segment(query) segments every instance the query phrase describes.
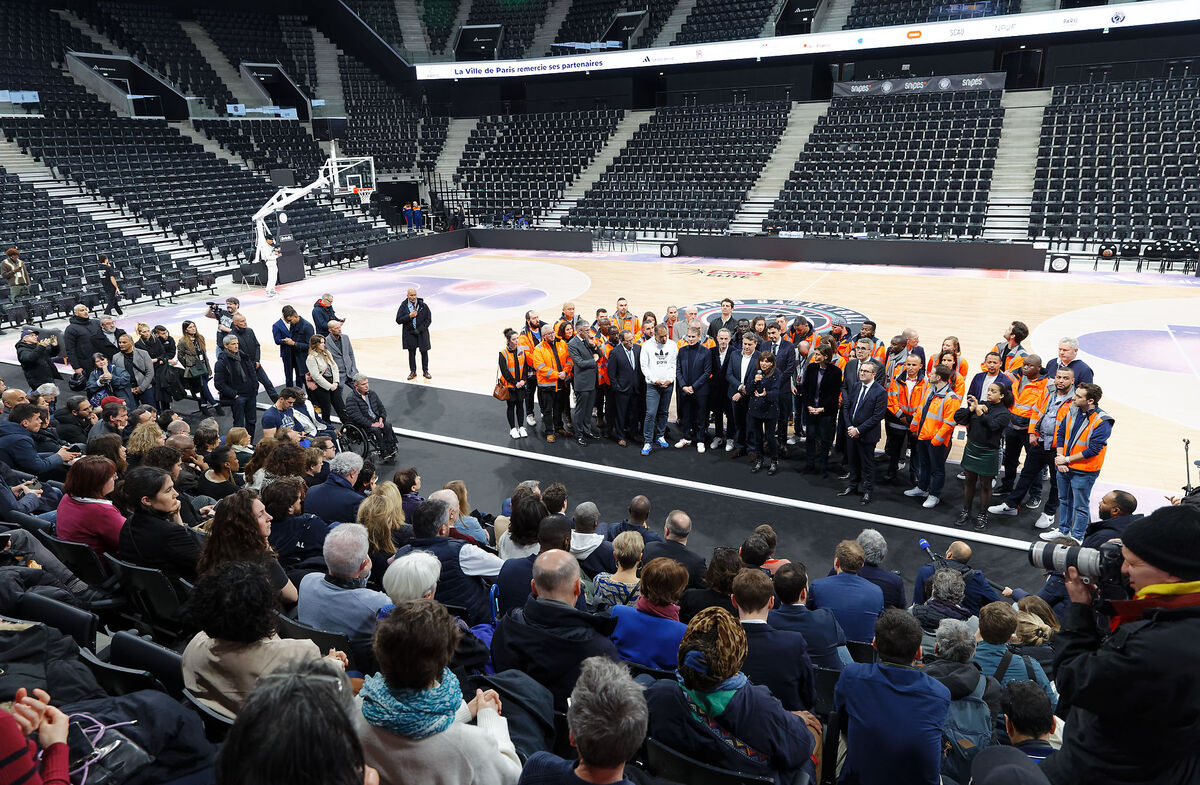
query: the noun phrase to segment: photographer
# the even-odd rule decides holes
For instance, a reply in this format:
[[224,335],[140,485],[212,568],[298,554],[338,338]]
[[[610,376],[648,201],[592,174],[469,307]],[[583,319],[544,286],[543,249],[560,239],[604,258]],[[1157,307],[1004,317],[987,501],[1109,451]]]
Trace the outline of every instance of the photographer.
[[1060,752],[1042,764],[1042,770],[1053,783],[1193,783],[1200,775],[1200,672],[1194,656],[1200,643],[1200,512],[1192,507],[1163,507],[1124,530],[1121,572],[1135,593],[1133,600],[1113,601],[1113,634],[1103,640],[1093,612],[1094,584],[1085,584],[1075,566],[1067,569],[1066,587],[1072,601],[1060,633],[1062,644],[1054,662],[1060,695],[1059,714],[1073,708]]
[[18,360],[30,389],[36,389],[39,385],[49,382],[58,382],[61,378],[52,358],[59,356],[60,348],[57,336],[51,334],[42,339],[36,330],[27,329],[22,331],[21,336],[15,348]]

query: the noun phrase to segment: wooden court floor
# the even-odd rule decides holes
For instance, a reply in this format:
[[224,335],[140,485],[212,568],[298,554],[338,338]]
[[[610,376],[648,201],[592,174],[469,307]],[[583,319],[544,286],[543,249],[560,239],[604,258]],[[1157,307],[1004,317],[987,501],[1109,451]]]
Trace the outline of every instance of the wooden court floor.
[[[974,371],[1014,318],[1026,322],[1032,333],[1024,346],[1050,361],[1061,336],[1078,337],[1081,357],[1093,367],[1104,394],[1101,406],[1116,419],[1100,486],[1153,490],[1151,503],[1184,483],[1181,438],[1193,439],[1200,459],[1200,279],[1148,274],[1077,271],[1065,274],[812,264],[762,260],[662,259],[656,254],[600,252],[588,254],[467,249],[382,268],[349,270],[280,287],[280,296],[270,301],[258,289],[242,293],[243,311],[266,346],[263,355],[273,379],[283,376],[268,337],[282,305],[290,303],[306,316],[321,293],[332,293],[336,312],[348,318],[344,331],[352,338],[360,369],[372,376],[404,381],[408,368],[394,314],[408,287],[415,286],[432,309],[431,385],[487,395],[493,386],[504,327],[521,328],[525,311],[533,308],[548,322],[557,318],[565,301],[575,302],[578,314],[591,318],[599,306],[614,312],[619,296],[628,299],[630,312],[665,314],[668,305],[702,304],[702,317],[727,296],[739,303],[737,314],[764,313],[847,314],[853,328],[863,317],[877,321],[884,342],[907,326],[917,329],[926,352],[936,352],[945,336],[957,335]],[[197,319],[213,334],[213,322],[201,319],[203,305],[195,303],[156,310],[151,316],[177,333],[183,318]],[[496,401],[496,434],[480,434],[480,439],[508,439],[502,404]],[[126,317],[118,322],[128,330],[145,317]]]

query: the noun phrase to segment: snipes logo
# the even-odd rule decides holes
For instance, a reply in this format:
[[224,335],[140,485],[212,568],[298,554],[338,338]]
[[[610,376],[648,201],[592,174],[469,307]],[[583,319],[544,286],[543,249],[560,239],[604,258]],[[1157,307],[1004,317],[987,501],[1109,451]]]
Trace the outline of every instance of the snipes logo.
[[922,30],[911,30],[906,33],[906,37],[909,39],[917,39],[921,38],[922,34]]

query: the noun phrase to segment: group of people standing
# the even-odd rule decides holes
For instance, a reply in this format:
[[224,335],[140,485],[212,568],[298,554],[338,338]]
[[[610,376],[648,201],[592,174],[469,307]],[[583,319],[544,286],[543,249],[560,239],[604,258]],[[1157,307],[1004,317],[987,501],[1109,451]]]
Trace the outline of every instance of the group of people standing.
[[[839,496],[858,495],[865,506],[876,491],[876,462],[885,467],[882,483],[912,485],[904,494],[931,509],[941,502],[954,429],[963,425],[968,439],[962,458],[963,504],[955,523],[985,529],[990,515],[1016,515],[1021,507],[1046,510],[1035,525],[1047,540],[1065,534],[1080,540],[1088,522],[1088,496],[1102,465],[1113,418],[1099,408],[1102,393],[1072,337],[1059,341],[1057,357],[1046,364],[1022,345],[1030,329],[1014,320],[972,376],[957,336],[946,337],[937,355],[927,357],[916,330],[908,327],[886,343],[876,336],[877,324],[865,319],[855,335],[844,318],[835,316],[823,334],[803,315],[790,320],[781,314],[736,319],[734,300],[722,300],[720,313],[704,325],[693,306],[668,308],[662,322],[651,310],[637,317],[621,297],[613,314],[598,308],[593,322],[576,315],[575,303],[565,303],[558,319],[547,324],[531,309],[521,330],[507,329],[498,362],[499,379],[508,388],[507,417],[511,438],[524,438],[536,424],[535,398],[546,442],[570,435],[582,446],[604,435],[623,447],[640,441],[642,455],[672,446],[666,435],[671,402],[677,407],[674,448],[723,449],[732,460],[749,455],[751,472],[777,473],[791,446],[804,461],[800,472],[825,475],[836,470],[845,484]],[[1048,484],[1041,474],[1049,468],[1054,475]]]

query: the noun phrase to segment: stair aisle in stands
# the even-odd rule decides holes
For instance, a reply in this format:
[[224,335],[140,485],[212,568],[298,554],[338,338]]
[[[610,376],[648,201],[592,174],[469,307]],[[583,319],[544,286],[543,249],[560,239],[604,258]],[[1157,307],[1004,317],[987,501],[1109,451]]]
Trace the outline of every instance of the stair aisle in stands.
[[411,55],[415,62],[424,62],[428,60],[430,55],[430,42],[420,17],[420,7],[412,0],[394,0],[397,18],[403,37],[404,47]]
[[813,32],[819,32],[840,31],[847,22],[851,10],[853,6],[853,0],[830,0],[819,9],[813,21]]
[[828,110],[829,102],[794,103],[789,115],[787,127],[773,153],[731,224],[730,231],[760,232],[765,218],[787,181],[791,171],[818,120]]
[[312,29],[318,84],[318,97],[331,102],[336,102],[339,107],[344,104],[344,97],[338,59],[339,50],[335,44],[317,29]]
[[778,0],[770,11],[764,24],[758,35],[759,38],[770,38],[775,36],[776,32],[776,21],[779,17],[787,0]]
[[467,143],[479,122],[479,118],[455,118],[450,120],[447,130],[446,140],[434,166],[434,171],[441,189],[439,195],[442,199],[452,203],[459,203],[469,199],[469,195],[453,181],[454,176],[459,168]]
[[997,151],[996,165],[989,193],[983,239],[1027,240],[1035,174],[1035,166],[1044,111],[1051,99],[1051,89],[1006,92],[1002,100],[1005,116]]
[[658,47],[669,46],[683,26],[696,4],[696,0],[679,0],[651,46]]
[[574,0],[551,0],[544,20],[535,32],[533,40],[526,52],[526,57],[539,57],[549,53],[559,30]]
[[88,23],[67,10],[63,9],[51,9],[51,12],[59,16],[85,35],[102,44],[104,53],[130,56],[128,52],[116,44]]
[[562,219],[617,157],[627,143],[644,123],[648,122],[654,113],[653,109],[641,111],[628,111],[619,123],[607,142],[591,163],[565,192],[562,199],[551,207],[536,224],[539,226],[558,228],[562,225]]
[[263,100],[245,85],[238,69],[232,66],[206,31],[198,23],[188,20],[180,20],[179,24],[190,39],[228,89],[241,104],[257,107],[264,104]]

